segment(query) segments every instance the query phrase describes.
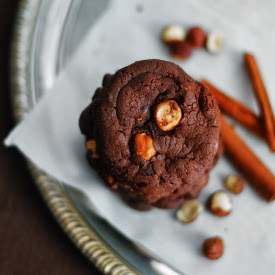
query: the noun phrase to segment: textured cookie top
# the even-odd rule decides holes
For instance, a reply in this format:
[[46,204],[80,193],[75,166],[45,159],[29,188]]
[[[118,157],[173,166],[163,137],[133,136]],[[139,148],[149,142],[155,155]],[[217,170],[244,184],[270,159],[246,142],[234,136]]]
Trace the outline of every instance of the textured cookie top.
[[115,178],[118,183],[118,188],[122,192],[135,194],[138,198],[151,203],[164,196],[168,195],[183,184],[188,188],[201,177],[211,165],[217,150],[220,124],[219,109],[214,98],[207,88],[200,83],[195,81],[178,66],[173,63],[159,60],[143,60],[123,68],[112,75],[106,75],[103,80],[103,88],[97,89],[92,102],[83,112],[80,119],[80,127],[82,132],[88,139],[93,138],[96,142],[96,153],[99,157],[100,161],[110,172]]

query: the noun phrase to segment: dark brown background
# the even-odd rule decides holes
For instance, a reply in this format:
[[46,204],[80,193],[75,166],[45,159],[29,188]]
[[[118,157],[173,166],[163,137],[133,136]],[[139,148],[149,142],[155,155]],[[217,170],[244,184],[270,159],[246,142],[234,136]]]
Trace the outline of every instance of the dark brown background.
[[19,274],[64,274],[68,275],[73,274],[100,274],[80,253],[72,244],[59,227],[54,220],[39,194],[28,171],[23,158],[15,149],[9,148],[4,148],[2,144],[4,138],[13,126],[12,112],[10,104],[9,75],[9,50],[13,24],[19,0],[0,0],[0,144],[0,257],[0,275]]

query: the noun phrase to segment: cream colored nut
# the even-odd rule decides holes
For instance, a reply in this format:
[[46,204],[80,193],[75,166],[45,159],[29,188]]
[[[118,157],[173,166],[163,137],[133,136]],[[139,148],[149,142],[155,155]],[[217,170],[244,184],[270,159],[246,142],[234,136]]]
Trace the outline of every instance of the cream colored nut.
[[184,203],[179,209],[176,214],[177,219],[183,223],[190,223],[196,219],[201,211],[203,210],[203,206],[196,200],[189,200],[185,202]]
[[182,112],[180,108],[177,103],[173,100],[167,100],[158,104],[155,110],[154,115],[155,120],[159,128],[164,131],[169,131],[173,129],[177,126],[180,121],[182,116]]
[[154,147],[152,138],[144,133],[142,133],[136,135],[134,140],[135,146],[137,150],[137,154],[141,156],[146,160],[150,160],[156,153],[156,151]]
[[228,215],[231,211],[232,209],[232,203],[230,198],[227,193],[227,192],[221,190],[216,192],[211,196],[209,201],[209,205],[208,205],[211,212],[217,216],[221,216],[220,217]]
[[91,157],[92,155],[92,158],[99,158],[99,157],[96,152],[96,141],[93,139],[91,139],[87,141],[86,144],[86,148],[92,153]]
[[222,47],[223,43],[223,39],[221,34],[217,32],[213,32],[209,34],[208,34],[206,42],[206,48],[209,52],[214,53],[216,53],[220,51]]
[[235,194],[240,194],[243,190],[244,186],[244,182],[243,178],[240,177],[235,175],[230,175],[226,177],[224,183],[225,187],[230,191]]
[[177,25],[172,25],[164,28],[162,32],[162,40],[166,43],[173,43],[177,42],[185,40],[184,39],[186,34],[184,30],[181,26]]

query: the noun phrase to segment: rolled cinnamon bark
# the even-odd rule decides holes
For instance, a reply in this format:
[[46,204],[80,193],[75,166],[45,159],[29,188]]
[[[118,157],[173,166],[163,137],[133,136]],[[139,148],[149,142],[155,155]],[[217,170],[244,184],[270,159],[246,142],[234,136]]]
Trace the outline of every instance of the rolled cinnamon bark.
[[225,152],[236,167],[237,169],[241,171],[248,180],[248,181],[261,196],[270,202],[274,200],[275,196],[275,178],[271,171],[265,166],[262,162],[250,149],[235,131],[232,126],[228,123],[226,119],[222,115],[221,124],[221,133],[223,141]]
[[275,152],[275,119],[270,102],[268,96],[262,77],[255,58],[252,54],[246,53],[245,52],[244,56],[246,67],[250,77],[255,95],[259,104],[261,111],[262,120],[264,125],[265,133],[271,151]]
[[202,79],[201,82],[203,84],[209,88],[215,97],[218,102],[220,109],[224,112],[229,115],[238,122],[256,135],[264,139],[265,139],[265,133],[262,128],[260,122],[259,118],[253,113],[253,111],[243,104],[235,99],[225,94],[208,81],[206,79]]

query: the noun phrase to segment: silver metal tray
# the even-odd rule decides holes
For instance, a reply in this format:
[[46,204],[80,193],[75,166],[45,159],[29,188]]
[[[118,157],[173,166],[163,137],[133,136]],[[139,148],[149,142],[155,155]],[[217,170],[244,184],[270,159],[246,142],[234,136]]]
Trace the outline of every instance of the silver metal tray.
[[[13,106],[15,118],[19,121],[36,105],[42,95],[50,89],[55,80],[70,58],[89,28],[108,5],[109,0],[57,0],[23,0],[19,9],[16,22],[12,49],[11,72],[11,79]],[[29,163],[30,168],[38,188],[49,207],[53,215],[66,233],[85,256],[99,268],[104,274],[180,274],[133,243],[127,239],[104,220],[97,216],[85,195],[65,184],[56,181]]]

